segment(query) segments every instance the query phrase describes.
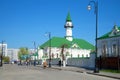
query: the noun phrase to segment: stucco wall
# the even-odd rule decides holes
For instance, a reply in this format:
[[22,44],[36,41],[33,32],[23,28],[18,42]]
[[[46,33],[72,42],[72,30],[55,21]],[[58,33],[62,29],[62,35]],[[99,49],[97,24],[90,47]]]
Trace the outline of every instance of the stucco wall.
[[[95,54],[93,53],[94,54],[90,54],[90,58],[70,58],[66,59],[66,63],[68,63],[65,65],[72,66],[81,67],[93,69],[95,64]],[[60,59],[58,58],[56,59],[52,59],[51,62],[52,65],[58,65],[58,63]],[[49,60],[47,60],[48,65],[49,64]]]
[[[70,58],[72,53],[72,57],[76,57],[77,58],[79,54],[79,57],[90,57],[90,51],[92,50],[82,49],[76,49],[72,48],[74,49],[68,48],[70,49],[64,49],[64,53],[62,54],[66,55],[66,53],[68,53]],[[60,58],[61,56],[60,57],[61,53],[61,48],[51,48],[51,56],[53,53],[55,59],[56,58]],[[48,59],[49,57],[49,48],[48,48],[44,50],[42,49],[41,49],[38,51],[39,57],[38,59],[41,59],[44,54],[47,53],[48,55]]]
[[82,67],[89,68],[93,69],[95,64],[95,54],[91,54],[91,57],[89,58],[69,58],[67,61],[67,65],[69,66],[73,66]]
[[116,44],[117,46],[116,53],[116,57],[119,53],[120,56],[119,52],[120,52],[119,44],[120,46],[120,37],[112,37],[114,38],[101,39],[97,40],[98,44],[97,46],[98,50],[98,57],[101,56],[103,56],[102,52],[103,53],[104,46],[103,48],[104,44],[106,46],[105,51],[106,49],[106,56],[112,57],[110,56],[115,56],[115,54],[113,52],[113,44]]

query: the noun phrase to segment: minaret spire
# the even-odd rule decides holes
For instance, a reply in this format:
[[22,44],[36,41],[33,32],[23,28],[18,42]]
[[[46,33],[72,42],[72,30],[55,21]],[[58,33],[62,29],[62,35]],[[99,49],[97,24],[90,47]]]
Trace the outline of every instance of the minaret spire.
[[66,34],[65,38],[70,41],[74,40],[73,39],[72,34],[72,29],[73,27],[71,18],[70,13],[69,11],[68,14],[66,18],[66,22],[64,28],[66,28]]
[[70,12],[69,11],[66,19],[66,21],[72,21],[70,16]]

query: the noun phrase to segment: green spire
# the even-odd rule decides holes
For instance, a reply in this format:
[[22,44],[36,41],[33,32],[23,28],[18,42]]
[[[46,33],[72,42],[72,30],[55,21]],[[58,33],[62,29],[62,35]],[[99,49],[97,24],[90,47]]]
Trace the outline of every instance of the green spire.
[[70,12],[69,11],[66,19],[66,21],[72,21],[70,16]]

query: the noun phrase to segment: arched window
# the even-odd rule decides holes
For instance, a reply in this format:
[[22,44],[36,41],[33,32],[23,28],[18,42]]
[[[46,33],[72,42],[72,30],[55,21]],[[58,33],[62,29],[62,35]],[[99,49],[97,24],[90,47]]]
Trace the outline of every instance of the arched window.
[[71,53],[71,57],[72,59],[72,55]]
[[88,57],[88,54],[86,54],[86,57]]
[[78,59],[80,55],[78,53]]
[[58,52],[57,54],[57,59],[58,57]]
[[70,56],[69,52],[66,52],[66,56]]
[[106,45],[104,43],[102,51],[102,56],[105,57],[106,57]]
[[113,56],[117,56],[117,44],[113,44],[112,47],[112,54]]
[[84,54],[82,54],[82,58],[84,58]]
[[54,58],[54,54],[52,52],[52,58]]

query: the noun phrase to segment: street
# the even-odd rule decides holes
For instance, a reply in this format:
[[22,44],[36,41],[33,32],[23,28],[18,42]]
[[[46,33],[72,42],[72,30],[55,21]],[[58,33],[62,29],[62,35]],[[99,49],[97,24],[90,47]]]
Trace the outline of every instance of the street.
[[93,75],[88,74],[84,73],[74,72],[70,71],[66,71],[53,69],[48,68],[44,69],[40,67],[36,66],[35,67],[33,66],[19,66],[15,64],[11,65],[13,64],[4,64],[3,67],[0,67],[0,80],[118,80],[116,79],[105,77]]

